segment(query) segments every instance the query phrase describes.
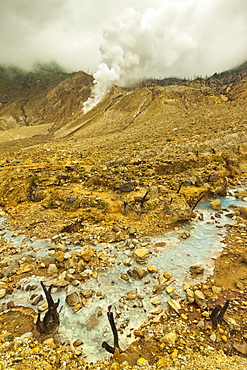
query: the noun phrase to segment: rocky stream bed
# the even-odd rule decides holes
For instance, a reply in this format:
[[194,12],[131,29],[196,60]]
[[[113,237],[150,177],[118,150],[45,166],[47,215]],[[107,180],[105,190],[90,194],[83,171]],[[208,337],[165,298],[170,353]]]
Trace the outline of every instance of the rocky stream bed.
[[[230,197],[222,199],[220,206],[206,201],[199,203],[195,211],[193,220],[159,236],[138,238],[133,236],[121,241],[109,243],[98,243],[94,240],[75,242],[76,234],[70,235],[63,233],[44,239],[27,236],[24,230],[18,230],[18,225],[6,226],[8,218],[4,211],[1,212],[1,286],[0,293],[1,365],[3,369],[50,369],[119,368],[133,366],[149,368],[216,368],[217,362],[221,368],[241,369],[246,366],[247,343],[247,323],[245,317],[247,306],[246,294],[247,274],[245,279],[239,267],[246,269],[246,221],[239,216],[246,202],[235,198],[232,193]],[[35,327],[38,312],[44,312],[48,306],[42,292],[40,280],[48,286],[53,285],[52,293],[55,299],[60,298],[60,325],[53,334],[42,336]],[[113,342],[112,335],[106,315],[108,305],[112,305],[123,353],[116,351],[113,357],[101,347],[102,341]],[[223,305],[228,299],[230,303],[223,323],[214,329],[209,315],[217,304]],[[225,263],[229,272],[239,277],[232,288],[229,278],[228,284],[216,284],[224,272]],[[214,260],[218,261],[232,253],[232,257],[227,261],[214,267]],[[230,264],[239,264],[235,272]],[[234,241],[238,246],[231,249]]]

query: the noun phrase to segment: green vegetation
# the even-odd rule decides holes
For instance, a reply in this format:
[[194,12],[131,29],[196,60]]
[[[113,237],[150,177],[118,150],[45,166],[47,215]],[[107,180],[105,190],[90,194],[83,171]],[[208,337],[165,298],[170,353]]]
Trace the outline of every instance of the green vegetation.
[[34,65],[34,73],[46,75],[44,74],[52,74],[61,73],[65,73],[65,70],[54,61],[52,61],[48,63],[39,63],[39,62]]
[[218,157],[218,156],[212,159],[216,162],[221,162],[221,157]]
[[32,97],[46,88],[51,87],[56,85],[66,78],[69,74],[64,71],[56,62],[44,63],[46,64],[37,63],[32,71],[27,71],[14,66],[5,67],[0,65],[0,102],[3,106],[8,103],[16,99]]
[[178,184],[174,181],[172,180],[168,180],[167,183],[171,188],[173,188],[177,187]]
[[77,209],[79,209],[81,206],[81,202],[82,201],[78,200],[74,203],[74,208]]
[[36,184],[36,180],[37,180],[40,178],[36,175],[35,175],[30,178],[30,182],[29,185],[30,183],[30,188],[34,187],[38,184]]
[[195,185],[199,187],[202,185],[202,182],[201,178],[197,176],[195,181]]
[[47,208],[53,208],[54,204],[52,200],[50,200],[47,205]]

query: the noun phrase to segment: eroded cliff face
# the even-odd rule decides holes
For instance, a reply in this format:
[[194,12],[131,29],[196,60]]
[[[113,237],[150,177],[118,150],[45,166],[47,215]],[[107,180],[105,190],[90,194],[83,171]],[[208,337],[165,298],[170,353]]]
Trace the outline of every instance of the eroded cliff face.
[[186,112],[187,110],[201,107],[209,105],[222,103],[228,99],[209,88],[201,87],[195,88],[181,85],[179,86],[175,86],[159,87],[161,86],[136,88],[129,91],[114,87],[102,100],[99,104],[90,111],[65,125],[61,129],[56,132],[55,136],[60,138],[68,135],[72,135],[76,137],[84,136],[99,136],[109,134],[115,132],[121,132],[127,128],[132,127],[139,129],[143,126],[148,126],[151,124],[161,124],[166,125],[170,121],[172,114],[176,116],[182,112]]
[[66,123],[81,114],[82,102],[86,100],[90,93],[90,86],[92,82],[92,77],[83,72],[80,72],[73,74],[54,87],[45,89],[39,93],[24,99],[18,99],[5,105],[0,111],[0,130],[6,130],[23,126],[29,126],[55,123],[59,125]]

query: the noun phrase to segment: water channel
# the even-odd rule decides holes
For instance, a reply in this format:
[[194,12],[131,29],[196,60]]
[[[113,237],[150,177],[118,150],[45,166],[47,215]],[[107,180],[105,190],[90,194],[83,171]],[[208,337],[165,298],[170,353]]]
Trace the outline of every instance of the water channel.
[[[60,316],[61,322],[57,335],[72,342],[80,338],[84,342],[82,349],[86,356],[87,361],[95,361],[101,359],[107,355],[106,351],[100,346],[104,340],[113,345],[112,334],[106,314],[108,305],[112,305],[113,311],[117,316],[117,327],[123,327],[123,333],[119,335],[120,344],[123,349],[134,339],[133,330],[138,328],[153,312],[157,310],[151,302],[156,300],[160,303],[157,309],[166,310],[168,300],[172,299],[164,290],[154,297],[152,290],[157,281],[157,275],[166,271],[171,272],[174,281],[171,285],[180,298],[184,298],[183,286],[185,283],[194,284],[205,279],[212,274],[215,259],[224,247],[223,240],[226,230],[225,225],[235,222],[226,215],[230,213],[229,206],[246,206],[247,203],[232,196],[228,196],[222,199],[222,211],[218,212],[210,208],[209,201],[203,201],[196,208],[197,217],[192,221],[181,226],[179,230],[166,233],[165,235],[145,238],[135,244],[135,248],[140,248],[139,242],[146,243],[151,253],[148,259],[148,264],[140,267],[155,266],[158,270],[158,274],[151,274],[140,280],[130,279],[126,281],[121,278],[121,274],[126,274],[129,267],[121,262],[126,259],[130,259],[132,263],[131,268],[139,265],[132,257],[133,249],[124,248],[125,243],[121,242],[112,244],[100,244],[93,247],[97,250],[107,251],[108,260],[112,266],[100,272],[97,278],[90,278],[76,286],[70,285],[59,292],[53,294],[55,300],[59,297],[62,306]],[[33,241],[22,233],[17,233],[4,228],[5,217],[0,217],[0,224],[2,228],[0,232],[0,238],[17,248],[22,243],[27,244],[27,248],[22,250],[22,254],[30,254],[40,257],[45,255],[52,249],[53,241],[49,239],[37,240]],[[33,276],[20,280],[22,288],[1,299],[0,304],[11,300],[16,304],[34,308],[31,304],[30,296],[34,293],[24,290],[28,284],[35,284],[41,280],[47,285],[52,284],[52,279]],[[90,289],[95,293],[88,301],[86,306],[75,312],[66,304],[65,299],[68,294],[74,292],[78,292],[82,289]],[[197,278],[191,278],[189,268],[193,265],[202,265],[205,269],[204,273]],[[124,299],[128,293],[144,297],[128,300]],[[78,245],[69,245],[67,250],[77,250]],[[186,239],[181,238],[181,234],[186,232],[190,234]],[[39,283],[35,293],[42,293],[42,289]],[[19,259],[21,255],[14,255],[10,257]],[[96,295],[99,290],[102,295]],[[101,310],[102,315],[98,316]],[[1,256],[2,261],[5,256]],[[151,281],[147,285],[147,280]]]

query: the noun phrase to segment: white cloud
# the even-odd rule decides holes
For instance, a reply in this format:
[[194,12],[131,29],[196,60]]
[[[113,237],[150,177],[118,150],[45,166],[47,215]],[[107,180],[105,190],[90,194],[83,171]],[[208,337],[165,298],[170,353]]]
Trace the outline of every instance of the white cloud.
[[86,71],[95,72],[100,61],[100,54],[99,47],[102,40],[103,31],[113,17],[121,13],[125,7],[131,5],[136,6],[143,10],[150,4],[155,4],[156,1],[121,0],[121,2],[113,0],[10,0],[0,0],[0,64],[13,64],[25,68],[29,68],[37,61],[46,61],[55,60],[60,64],[72,70],[77,70],[81,69]]
[[35,61],[46,62],[53,60],[71,70],[82,70],[99,75],[105,68],[98,67],[102,62],[111,72],[111,79],[118,69],[120,76],[115,82],[126,83],[127,77],[131,79],[143,76],[148,77],[162,77],[170,75],[192,76],[196,74],[208,74],[226,69],[247,59],[247,0],[123,0],[119,1],[111,0],[0,0],[0,64],[11,64],[30,69]]
[[131,82],[144,77],[154,77],[158,78],[170,76],[191,77],[198,75],[208,75],[225,70],[247,60],[247,2],[243,0],[203,0],[169,0],[158,3],[156,8],[147,8],[143,13],[131,7],[126,9],[119,15],[113,18],[103,34],[103,40],[100,47],[101,55],[101,63],[94,75],[95,85],[92,96],[84,106],[84,111],[88,110],[97,103],[110,87],[114,84],[125,86]]

